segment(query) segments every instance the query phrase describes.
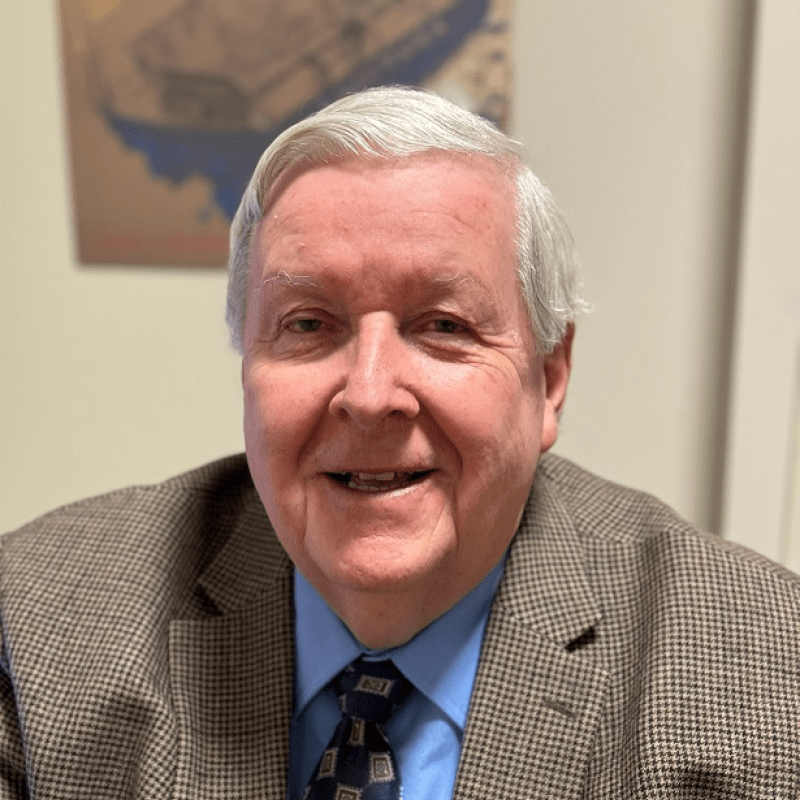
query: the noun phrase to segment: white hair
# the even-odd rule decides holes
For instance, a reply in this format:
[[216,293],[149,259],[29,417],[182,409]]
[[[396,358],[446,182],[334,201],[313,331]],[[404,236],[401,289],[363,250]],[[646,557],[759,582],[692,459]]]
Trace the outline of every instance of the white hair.
[[516,187],[518,271],[522,296],[527,306],[534,335],[541,352],[550,352],[564,337],[567,327],[584,304],[579,295],[577,262],[571,234],[549,191],[526,165],[523,148],[484,119],[431,93],[405,87],[380,87],[344,97],[287,129],[270,144],[259,160],[231,226],[226,318],[233,347],[242,354],[250,252],[254,233],[263,216],[272,186],[287,173],[357,157],[398,159],[426,153],[476,154],[489,158],[511,175]]

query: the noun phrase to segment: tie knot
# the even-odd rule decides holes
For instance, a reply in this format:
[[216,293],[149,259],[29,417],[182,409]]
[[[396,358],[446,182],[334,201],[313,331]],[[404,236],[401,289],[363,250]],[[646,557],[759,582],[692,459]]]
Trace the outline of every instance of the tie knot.
[[371,662],[360,658],[340,673],[335,680],[335,691],[339,695],[343,714],[382,724],[386,723],[393,712],[410,694],[412,687],[390,660]]

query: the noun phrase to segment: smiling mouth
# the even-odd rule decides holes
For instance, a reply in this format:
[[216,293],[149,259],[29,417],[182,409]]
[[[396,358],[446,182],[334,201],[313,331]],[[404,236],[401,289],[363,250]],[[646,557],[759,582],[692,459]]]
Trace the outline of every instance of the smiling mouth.
[[330,472],[325,474],[341,485],[353,490],[365,492],[388,492],[407,487],[420,482],[433,472],[433,469],[413,472],[391,472],[375,473],[353,472]]

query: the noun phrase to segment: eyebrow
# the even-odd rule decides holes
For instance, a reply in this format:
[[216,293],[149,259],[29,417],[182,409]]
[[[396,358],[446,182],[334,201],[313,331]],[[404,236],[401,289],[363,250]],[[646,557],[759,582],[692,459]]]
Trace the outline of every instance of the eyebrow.
[[[309,275],[295,275],[281,269],[276,274],[264,278],[259,285],[264,288],[274,285],[282,285],[290,287],[300,286],[305,287],[317,287],[318,283]],[[433,284],[445,288],[458,285],[468,284],[484,290],[484,284],[474,276],[468,273],[457,272],[453,274],[445,275],[435,274],[428,277]]]
[[[406,294],[414,294],[418,303],[437,303],[449,297],[464,305],[476,319],[484,317],[487,312],[485,303],[494,308],[495,302],[491,284],[488,286],[476,276],[454,266],[446,272],[438,272],[434,269],[419,269],[416,274],[405,277],[414,286],[408,288]],[[319,277],[280,270],[274,274],[263,278],[256,290],[261,298],[258,302],[262,314],[283,298],[299,295],[309,299],[318,298],[325,303],[330,297],[331,288],[325,275]]]
[[317,285],[312,276],[296,275],[292,275],[284,270],[280,270],[274,275],[268,276],[262,280],[260,286],[263,288],[273,284],[280,284],[288,286],[307,286],[312,287]]
[[483,289],[484,287],[483,283],[470,273],[462,273],[458,272],[451,275],[437,275],[433,276],[434,282],[446,287],[458,285],[467,284]]

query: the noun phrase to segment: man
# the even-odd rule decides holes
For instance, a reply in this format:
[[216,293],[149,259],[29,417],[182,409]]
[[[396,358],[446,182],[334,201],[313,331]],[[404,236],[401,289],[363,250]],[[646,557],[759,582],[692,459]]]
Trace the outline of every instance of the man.
[[[233,342],[242,354],[246,453],[152,487],[134,488],[58,510],[1,541],[3,634],[0,735],[0,797],[278,798],[795,797],[798,789],[798,579],[772,563],[693,529],[652,498],[607,483],[546,452],[555,442],[569,376],[577,297],[570,237],[548,194],[523,163],[518,148],[489,125],[435,97],[411,90],[383,88],[341,100],[280,136],[262,157],[233,225],[228,310]],[[369,716],[374,701],[384,705],[379,722]]]

